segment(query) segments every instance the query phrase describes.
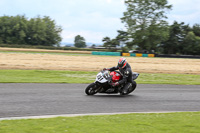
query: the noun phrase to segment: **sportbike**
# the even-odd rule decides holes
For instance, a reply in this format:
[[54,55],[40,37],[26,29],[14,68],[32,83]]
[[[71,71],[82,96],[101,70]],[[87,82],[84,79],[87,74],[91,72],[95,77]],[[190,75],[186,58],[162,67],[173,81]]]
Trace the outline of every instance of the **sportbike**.
[[[97,74],[95,82],[90,84],[86,87],[85,92],[88,95],[93,95],[97,93],[115,94],[119,93],[122,94],[121,90],[122,90],[125,85],[125,83],[115,87],[111,85],[116,82],[117,82],[123,78],[122,74],[118,71],[114,71],[110,72],[106,70],[102,70]],[[134,91],[137,85],[137,84],[134,80],[138,78],[139,74],[140,73],[133,72],[132,76],[133,82],[129,88],[128,89],[128,94],[129,94]]]

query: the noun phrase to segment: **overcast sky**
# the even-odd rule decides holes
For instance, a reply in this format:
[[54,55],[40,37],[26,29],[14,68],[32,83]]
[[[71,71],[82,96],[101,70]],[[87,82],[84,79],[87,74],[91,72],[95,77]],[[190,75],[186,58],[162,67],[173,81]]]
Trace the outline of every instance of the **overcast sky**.
[[[73,43],[75,35],[82,35],[86,40],[86,42],[97,43],[102,43],[102,38],[106,36],[113,38],[117,35],[117,30],[123,29],[124,25],[119,18],[123,17],[123,12],[126,11],[126,7],[124,4],[124,0],[0,0],[0,16],[8,15],[9,16],[24,15],[28,18],[38,17],[38,15],[43,16],[49,16],[56,21],[56,24],[62,26],[63,30],[62,35],[61,33],[63,39],[62,42],[69,42]],[[173,8],[168,14],[168,20],[170,24],[175,20],[179,22],[184,22],[188,24],[192,25],[196,23],[200,24],[200,0],[168,0],[169,4],[173,4]]]

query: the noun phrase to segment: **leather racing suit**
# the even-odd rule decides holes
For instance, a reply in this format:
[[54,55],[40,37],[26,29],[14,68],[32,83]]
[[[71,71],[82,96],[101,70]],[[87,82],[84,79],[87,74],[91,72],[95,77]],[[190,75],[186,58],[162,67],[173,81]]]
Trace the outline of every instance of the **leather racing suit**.
[[119,70],[121,73],[123,78],[119,81],[119,84],[124,84],[125,82],[125,86],[122,88],[121,92],[122,94],[126,94],[128,93],[128,89],[134,85],[134,82],[132,77],[132,73],[131,66],[127,63],[125,67],[124,68],[120,68],[117,66],[107,69],[110,71]]

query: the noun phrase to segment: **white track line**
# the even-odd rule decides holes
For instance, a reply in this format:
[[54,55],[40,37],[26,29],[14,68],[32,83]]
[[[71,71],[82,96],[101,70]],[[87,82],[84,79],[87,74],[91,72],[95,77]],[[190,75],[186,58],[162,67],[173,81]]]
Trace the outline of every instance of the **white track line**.
[[185,112],[198,112],[196,111],[165,111],[161,112],[128,112],[112,113],[98,113],[82,114],[71,114],[55,115],[51,115],[35,116],[19,117],[14,117],[0,118],[0,121],[7,120],[13,120],[28,119],[38,119],[49,118],[64,117],[72,117],[83,116],[87,116],[102,115],[111,115],[124,114],[128,114],[141,113],[145,113],[143,114],[150,113],[170,113]]

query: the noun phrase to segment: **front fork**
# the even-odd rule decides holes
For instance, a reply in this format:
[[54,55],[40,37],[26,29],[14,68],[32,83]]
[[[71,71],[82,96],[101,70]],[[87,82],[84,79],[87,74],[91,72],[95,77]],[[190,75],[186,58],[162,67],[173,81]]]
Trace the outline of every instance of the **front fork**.
[[103,92],[104,90],[103,85],[101,83],[97,82],[95,82],[96,85],[98,89],[97,89],[99,93]]

